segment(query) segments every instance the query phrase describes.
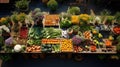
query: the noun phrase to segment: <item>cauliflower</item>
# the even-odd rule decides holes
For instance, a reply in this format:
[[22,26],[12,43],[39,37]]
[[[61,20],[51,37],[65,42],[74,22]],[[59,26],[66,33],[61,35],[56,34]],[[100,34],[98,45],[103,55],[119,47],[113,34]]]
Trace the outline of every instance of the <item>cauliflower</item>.
[[16,52],[20,52],[22,50],[22,46],[18,44],[14,46],[14,51]]

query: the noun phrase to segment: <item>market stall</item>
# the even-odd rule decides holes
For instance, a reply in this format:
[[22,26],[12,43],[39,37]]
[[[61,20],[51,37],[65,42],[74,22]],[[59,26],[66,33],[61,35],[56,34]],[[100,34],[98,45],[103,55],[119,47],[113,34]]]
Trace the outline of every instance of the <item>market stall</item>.
[[[1,34],[0,43],[0,52],[3,53],[78,53],[85,54],[83,53],[102,54],[116,54],[117,52],[116,46],[118,45],[120,34],[120,28],[119,24],[114,21],[115,16],[94,16],[86,14],[74,15],[65,14],[53,15],[46,13],[42,13],[38,16],[35,16],[34,11],[39,12],[40,12],[40,9],[37,8],[28,15],[24,13],[15,13],[10,17],[2,17],[0,20],[1,24],[0,28]],[[102,18],[103,20],[100,19]],[[8,34],[10,35],[5,35]]]

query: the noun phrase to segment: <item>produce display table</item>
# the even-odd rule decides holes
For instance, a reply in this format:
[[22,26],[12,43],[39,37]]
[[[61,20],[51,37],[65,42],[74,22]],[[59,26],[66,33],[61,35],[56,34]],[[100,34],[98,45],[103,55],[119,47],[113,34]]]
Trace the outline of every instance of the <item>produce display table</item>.
[[[18,24],[11,22],[15,24],[10,27],[12,28],[5,28],[8,26],[1,26],[1,30],[4,29],[11,35],[7,36],[9,35],[1,35],[1,39],[1,43],[5,45],[1,46],[1,50],[0,53],[68,53],[91,54],[116,54],[117,52],[116,45],[117,47],[117,39],[120,34],[120,26],[117,24],[111,24],[99,23],[98,20],[99,20],[97,16],[93,21],[89,21],[89,20],[91,16],[87,14],[73,15],[69,16],[70,18],[71,19],[62,17],[60,15],[52,14],[54,15],[48,14],[43,15],[45,16],[40,16],[40,19],[36,21],[37,20],[33,20],[35,21],[33,24],[33,22],[25,24],[24,22],[28,22],[28,19],[29,17],[30,19],[30,15],[26,16],[28,17],[25,21],[21,22],[18,21]],[[7,32],[3,31],[0,33],[4,32],[4,34]],[[23,15],[24,17],[24,14],[22,14],[19,16]],[[11,31],[8,30],[10,29]]]

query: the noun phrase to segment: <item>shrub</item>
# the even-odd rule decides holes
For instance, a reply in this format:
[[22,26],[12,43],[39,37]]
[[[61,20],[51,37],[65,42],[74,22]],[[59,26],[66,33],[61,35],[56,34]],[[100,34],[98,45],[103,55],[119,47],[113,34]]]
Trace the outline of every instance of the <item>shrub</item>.
[[69,9],[68,7],[67,13],[74,15],[78,15],[80,12],[80,8],[78,7],[70,7]]
[[55,0],[49,0],[47,4],[48,7],[53,11],[55,11],[57,9],[58,5],[57,1]]
[[29,1],[25,0],[19,0],[21,1],[17,1],[15,4],[16,8],[24,10],[25,9],[26,10],[27,9],[29,5]]

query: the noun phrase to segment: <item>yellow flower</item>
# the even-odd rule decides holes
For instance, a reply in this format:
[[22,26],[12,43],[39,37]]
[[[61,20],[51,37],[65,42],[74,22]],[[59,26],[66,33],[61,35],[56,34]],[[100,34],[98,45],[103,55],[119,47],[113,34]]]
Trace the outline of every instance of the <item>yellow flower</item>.
[[71,18],[71,22],[74,24],[79,24],[79,16],[73,15]]
[[88,21],[90,18],[91,17],[87,14],[80,14],[80,16],[79,16],[81,20],[86,21]]
[[82,18],[83,21],[87,21],[89,19],[85,17]]
[[20,13],[19,15],[18,13],[17,20],[19,21],[23,21],[25,19],[26,15],[25,13]]
[[0,21],[1,22],[5,22],[7,19],[4,17],[2,17]]

